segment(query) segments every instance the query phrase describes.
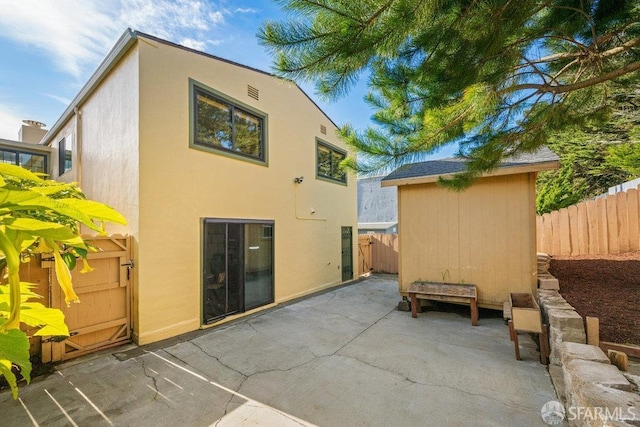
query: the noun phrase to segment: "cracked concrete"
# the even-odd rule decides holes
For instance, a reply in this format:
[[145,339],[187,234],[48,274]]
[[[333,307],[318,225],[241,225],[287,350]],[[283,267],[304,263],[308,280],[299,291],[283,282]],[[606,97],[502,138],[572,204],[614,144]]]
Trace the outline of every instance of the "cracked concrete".
[[[68,421],[46,394],[54,395],[77,425],[109,425],[78,393],[76,387],[90,399],[114,425],[158,426],[171,425],[199,426],[262,425],[380,426],[459,425],[497,426],[508,425],[543,425],[539,410],[547,401],[556,399],[547,371],[539,362],[534,343],[526,336],[521,336],[522,361],[515,360],[507,329],[500,318],[480,318],[479,327],[470,327],[468,316],[430,310],[412,319],[410,313],[395,310],[399,299],[396,278],[392,276],[374,276],[364,281],[330,291],[180,340],[158,345],[119,351],[118,356],[104,355],[57,366],[59,373],[35,380],[32,384],[21,388],[21,400],[40,425],[67,425]],[[0,392],[1,425],[18,426],[31,424],[22,403],[12,400],[9,391]]]

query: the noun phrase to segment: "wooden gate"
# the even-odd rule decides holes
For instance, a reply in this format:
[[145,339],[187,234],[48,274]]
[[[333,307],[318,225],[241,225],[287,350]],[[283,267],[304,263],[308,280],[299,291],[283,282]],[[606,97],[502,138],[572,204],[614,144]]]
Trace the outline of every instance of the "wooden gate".
[[372,243],[370,235],[359,235],[358,238],[358,276],[368,273],[372,270]]
[[62,310],[70,333],[69,337],[59,341],[54,338],[42,341],[42,361],[47,362],[64,360],[125,343],[131,341],[131,289],[129,276],[132,265],[131,236],[111,236],[86,239],[87,243],[97,248],[98,252],[89,253],[88,260],[94,271],[87,273],[79,273],[83,266],[79,261],[72,273],[74,289],[80,299],[81,303],[73,303],[67,308],[62,291],[52,270],[51,278],[50,297],[51,307]]

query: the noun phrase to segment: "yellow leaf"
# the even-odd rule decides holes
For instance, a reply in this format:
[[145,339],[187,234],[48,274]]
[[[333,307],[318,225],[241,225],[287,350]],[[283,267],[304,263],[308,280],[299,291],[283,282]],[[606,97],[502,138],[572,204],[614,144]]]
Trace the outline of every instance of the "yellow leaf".
[[36,246],[33,250],[34,253],[48,253],[52,251],[53,249],[49,247],[43,238],[39,238]]
[[95,269],[90,266],[85,258],[82,258],[83,267],[81,271],[81,273],[88,273],[94,271],[94,270]]
[[54,250],[53,253],[55,261],[55,271],[58,282],[65,295],[65,301],[68,307],[71,302],[79,303],[80,301],[74,290],[72,285],[71,274],[66,264],[62,258],[58,250]]

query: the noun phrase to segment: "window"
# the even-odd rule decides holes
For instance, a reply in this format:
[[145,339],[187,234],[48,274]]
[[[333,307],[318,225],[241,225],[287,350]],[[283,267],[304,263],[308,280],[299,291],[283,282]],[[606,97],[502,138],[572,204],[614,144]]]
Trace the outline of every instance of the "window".
[[255,160],[266,164],[265,123],[266,115],[258,112],[247,106],[239,106],[240,102],[233,101],[221,94],[216,94],[193,85],[194,114],[193,123],[193,145],[210,149],[222,154],[227,154]]
[[329,145],[319,141],[317,141],[316,151],[317,171],[317,175],[318,177],[340,182],[342,183],[346,183],[346,174],[340,167],[340,162],[346,158],[346,154],[344,151],[334,148]]
[[72,141],[71,134],[59,141],[58,148],[58,176],[60,176],[72,169]]
[[47,166],[48,162],[47,155],[34,153],[25,152],[18,150],[4,149],[0,149],[0,162],[10,164],[21,166],[35,173],[48,173]]

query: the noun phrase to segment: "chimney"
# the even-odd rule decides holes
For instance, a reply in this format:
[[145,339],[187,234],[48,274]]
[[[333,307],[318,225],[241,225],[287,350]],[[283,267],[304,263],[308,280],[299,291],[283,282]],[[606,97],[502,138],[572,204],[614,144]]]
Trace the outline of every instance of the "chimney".
[[44,123],[33,120],[23,120],[23,124],[19,131],[19,141],[21,142],[33,144],[38,144],[42,139],[47,132],[47,130],[43,128],[46,126]]

